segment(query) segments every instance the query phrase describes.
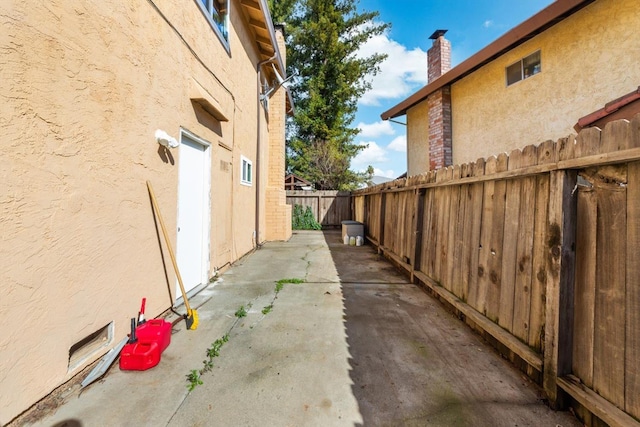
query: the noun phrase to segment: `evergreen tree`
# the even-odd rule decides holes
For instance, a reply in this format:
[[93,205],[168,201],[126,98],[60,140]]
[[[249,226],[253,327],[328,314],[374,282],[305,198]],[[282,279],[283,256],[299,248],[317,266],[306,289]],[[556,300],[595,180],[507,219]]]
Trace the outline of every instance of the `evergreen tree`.
[[268,5],[272,20],[275,24],[286,23],[293,16],[295,8],[299,0],[268,0]]
[[350,190],[370,180],[372,168],[363,173],[355,173],[349,169],[351,160],[363,147],[352,142],[359,130],[352,127],[358,100],[371,85],[364,77],[377,73],[379,64],[387,55],[379,54],[364,58],[356,56],[360,47],[373,36],[382,33],[389,25],[375,22],[378,12],[357,12],[357,0],[269,0],[272,15],[287,23],[288,43],[288,72],[295,75],[291,88],[296,108],[296,116],[287,123],[287,170],[315,183],[317,189]]

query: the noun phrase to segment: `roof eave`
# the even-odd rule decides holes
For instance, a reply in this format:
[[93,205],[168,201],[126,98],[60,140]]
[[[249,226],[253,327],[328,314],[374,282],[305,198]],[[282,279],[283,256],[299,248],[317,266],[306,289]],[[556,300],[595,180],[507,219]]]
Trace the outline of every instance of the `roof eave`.
[[240,4],[244,12],[259,50],[261,60],[265,60],[275,56],[275,63],[281,75],[286,79],[286,69],[278,45],[275,33],[275,29],[266,0],[240,0]]

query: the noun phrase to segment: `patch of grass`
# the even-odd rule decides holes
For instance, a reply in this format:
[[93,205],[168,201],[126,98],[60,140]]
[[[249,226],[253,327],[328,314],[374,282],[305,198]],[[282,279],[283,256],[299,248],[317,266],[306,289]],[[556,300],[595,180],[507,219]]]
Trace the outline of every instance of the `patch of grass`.
[[283,288],[285,283],[277,282],[275,288],[275,293],[278,294]]
[[275,291],[276,297],[279,292],[283,289],[285,283],[286,284],[298,284],[303,283],[306,281],[304,279],[294,278],[289,278],[285,279],[281,279],[276,282]]
[[265,315],[269,313],[273,308],[273,304],[269,304],[271,305],[265,306],[262,310],[262,314]]
[[304,279],[296,278],[288,278],[286,279],[281,279],[277,281],[277,284],[283,285],[284,284],[298,284],[303,283],[306,281]]

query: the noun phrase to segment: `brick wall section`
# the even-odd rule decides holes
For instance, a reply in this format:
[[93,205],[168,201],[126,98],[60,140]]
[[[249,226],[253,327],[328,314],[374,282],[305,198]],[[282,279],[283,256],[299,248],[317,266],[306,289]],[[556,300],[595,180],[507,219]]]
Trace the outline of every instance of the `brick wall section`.
[[438,169],[452,164],[452,148],[451,113],[451,95],[449,86],[445,86],[429,96],[427,99],[428,107],[429,131],[428,142],[429,140],[429,150],[430,170]]
[[[287,240],[291,237],[291,206],[286,204],[286,193],[284,189],[285,165],[285,130],[286,108],[286,92],[284,88],[279,88],[271,97],[269,101],[269,144],[268,175],[266,193],[266,224],[265,239],[270,241]],[[284,41],[284,36],[282,28],[276,28],[276,37],[284,62],[286,49]]]
[[[452,165],[452,140],[451,93],[450,86],[446,86],[427,97],[428,109],[429,135],[429,159],[430,171]],[[447,72],[451,67],[450,49],[451,50],[450,42],[441,36],[433,41],[433,45],[428,52],[428,81],[431,82]]]

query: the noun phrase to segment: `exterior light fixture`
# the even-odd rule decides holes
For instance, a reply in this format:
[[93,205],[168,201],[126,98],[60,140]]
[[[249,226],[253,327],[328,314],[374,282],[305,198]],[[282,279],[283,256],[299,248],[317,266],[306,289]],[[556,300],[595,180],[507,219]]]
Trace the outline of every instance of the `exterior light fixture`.
[[179,143],[176,139],[172,137],[164,131],[159,129],[155,131],[155,136],[157,143],[167,148],[174,148],[178,147]]

